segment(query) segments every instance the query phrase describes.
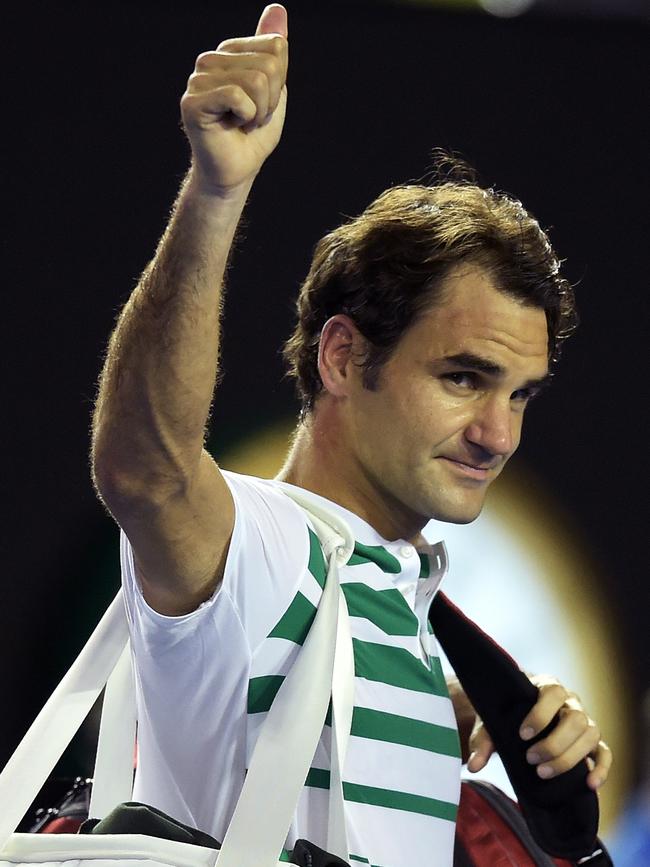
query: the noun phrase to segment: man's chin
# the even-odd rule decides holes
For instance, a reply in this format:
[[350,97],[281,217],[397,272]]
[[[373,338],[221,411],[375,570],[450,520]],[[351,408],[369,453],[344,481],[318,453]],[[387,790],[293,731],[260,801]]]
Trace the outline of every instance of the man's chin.
[[472,515],[460,515],[452,514],[441,516],[433,516],[433,519],[441,522],[462,525],[471,523],[477,519],[480,514],[480,509],[479,512]]
[[467,524],[471,523],[477,519],[481,513],[484,503],[484,499],[479,503],[448,503],[443,505],[437,504],[435,509],[430,514],[430,518],[437,521],[456,524]]

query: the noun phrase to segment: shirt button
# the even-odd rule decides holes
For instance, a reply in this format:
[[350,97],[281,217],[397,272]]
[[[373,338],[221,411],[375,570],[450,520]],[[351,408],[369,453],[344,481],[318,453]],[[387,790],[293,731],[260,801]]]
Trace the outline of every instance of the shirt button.
[[400,548],[400,555],[406,558],[410,558],[413,555],[414,551],[413,547],[405,545]]

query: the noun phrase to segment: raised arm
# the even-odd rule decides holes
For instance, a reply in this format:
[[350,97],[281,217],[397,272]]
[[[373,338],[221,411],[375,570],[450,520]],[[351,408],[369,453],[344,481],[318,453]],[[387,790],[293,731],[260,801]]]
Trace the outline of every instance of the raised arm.
[[190,611],[212,594],[221,577],[234,522],[234,509],[229,490],[214,461],[202,447],[218,369],[221,293],[225,268],[236,228],[254,179],[280,138],[286,109],[287,19],[283,6],[266,6],[253,37],[226,40],[215,50],[200,55],[181,102],[183,124],[191,146],[193,161],[158,249],[123,310],[109,343],[93,420],[92,470],[97,491],[133,545],[138,573],[146,599],[160,613],[178,614]]

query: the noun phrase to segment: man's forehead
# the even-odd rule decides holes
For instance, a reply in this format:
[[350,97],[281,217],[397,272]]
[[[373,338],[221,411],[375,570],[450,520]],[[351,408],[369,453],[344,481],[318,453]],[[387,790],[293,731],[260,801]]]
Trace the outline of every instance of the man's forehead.
[[440,357],[465,353],[491,360],[497,365],[503,365],[505,359],[512,355],[519,360],[534,363],[540,368],[539,375],[543,375],[548,353],[548,329],[545,311],[506,294],[496,287],[492,277],[485,271],[475,266],[464,266],[459,272],[448,275],[442,296],[423,313],[415,330],[420,332],[413,337],[426,343],[429,352]]

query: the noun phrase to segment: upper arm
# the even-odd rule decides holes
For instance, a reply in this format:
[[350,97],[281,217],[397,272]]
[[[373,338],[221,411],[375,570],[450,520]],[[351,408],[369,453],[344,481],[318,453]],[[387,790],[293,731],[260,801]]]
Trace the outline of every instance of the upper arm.
[[215,592],[222,578],[235,520],[235,509],[232,494],[217,465],[210,455],[203,449],[198,469],[190,484],[158,501],[140,500],[136,503],[107,504],[126,534],[133,550],[137,575],[146,601],[158,613],[174,616],[187,613],[195,609]]

